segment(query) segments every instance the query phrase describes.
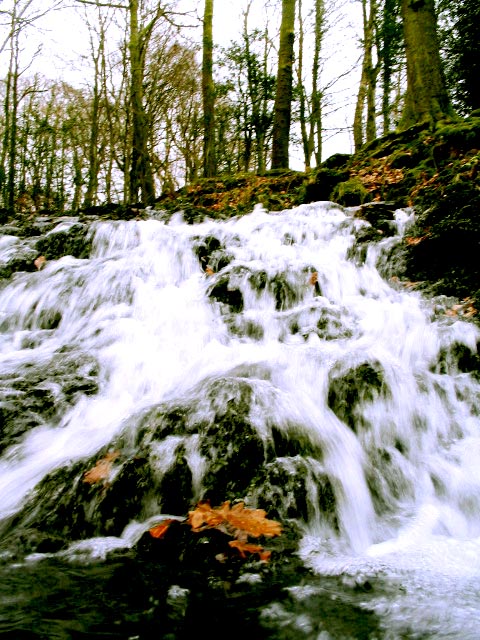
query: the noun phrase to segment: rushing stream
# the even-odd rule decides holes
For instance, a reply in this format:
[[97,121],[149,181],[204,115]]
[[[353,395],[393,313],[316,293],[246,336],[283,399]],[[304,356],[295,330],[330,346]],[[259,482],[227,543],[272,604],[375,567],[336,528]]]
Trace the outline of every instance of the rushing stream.
[[[361,247],[355,240],[370,224],[332,203],[317,203],[270,215],[259,206],[249,215],[225,221],[186,225],[178,213],[170,220],[95,222],[89,229],[90,257],[49,259],[39,271],[14,273],[0,288],[0,635],[12,638],[193,638],[204,625],[207,638],[240,637],[310,640],[480,639],[480,386],[477,373],[480,332],[474,324],[444,311],[447,307],[376,271],[410,222],[411,211],[396,211],[390,237]],[[146,553],[148,529],[168,516],[181,522],[191,508],[206,498],[214,505],[240,499],[290,528],[292,548],[277,540],[277,566],[295,562],[303,569],[254,601],[259,582],[268,583],[268,565],[247,557],[239,571],[237,584],[251,584],[235,602],[235,584],[200,596],[185,572],[155,568],[155,557]],[[0,235],[0,260],[6,261],[22,242],[15,236]],[[85,482],[87,472],[106,459],[106,472],[98,482]],[[223,620],[222,607],[233,624],[227,632],[209,625],[204,618]],[[68,231],[78,220],[63,220],[50,234]],[[212,556],[211,571],[228,569]],[[213,580],[196,583],[208,591]]]

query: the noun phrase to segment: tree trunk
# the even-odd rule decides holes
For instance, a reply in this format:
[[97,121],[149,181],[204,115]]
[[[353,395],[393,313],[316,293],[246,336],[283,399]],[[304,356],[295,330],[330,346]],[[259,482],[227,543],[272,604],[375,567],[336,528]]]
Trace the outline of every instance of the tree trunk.
[[[377,16],[376,4],[376,0],[371,0],[368,15],[367,14],[367,0],[362,0],[363,28],[364,39],[363,44],[364,48],[361,78],[356,103],[353,127],[354,146],[356,152],[360,149],[364,143],[372,141],[376,136],[375,113],[375,100],[376,80],[378,73],[378,66],[373,66],[373,50],[375,39],[375,28]],[[366,128],[364,125],[365,107],[366,105]]]
[[138,0],[131,0],[129,5],[130,15],[130,32],[129,47],[131,72],[130,87],[130,99],[132,123],[132,153],[130,171],[129,197],[131,203],[140,197],[142,204],[148,205],[153,203],[155,199],[155,194],[150,155],[148,151],[148,132],[147,119],[143,102],[143,80],[144,72],[145,44],[142,40],[138,23]]
[[392,76],[395,64],[395,54],[398,54],[399,44],[399,31],[397,26],[398,4],[398,0],[385,0],[383,8],[381,31],[381,54],[382,76],[382,107],[383,135],[385,135],[390,131],[392,106],[390,96],[392,88]]
[[427,121],[432,123],[451,113],[451,109],[445,83],[440,56],[434,0],[402,0],[402,18],[405,43],[407,67],[407,89],[401,125],[404,129],[416,123]]
[[213,0],[205,0],[204,10],[203,33],[202,87],[203,103],[204,133],[204,177],[213,177],[216,173],[215,148],[215,116],[214,112],[215,92],[213,78]]
[[309,154],[314,153],[317,167],[321,164],[322,148],[322,109],[321,92],[319,88],[320,56],[323,38],[323,34],[325,25],[325,13],[324,0],[315,0],[315,23],[314,52],[312,66],[312,87],[311,110],[311,118],[309,138]]
[[84,199],[84,206],[89,207],[96,204],[98,192],[98,184],[99,180],[98,176],[100,167],[99,148],[99,144],[100,132],[99,123],[101,112],[100,105],[102,94],[102,87],[101,76],[105,63],[105,33],[104,24],[100,14],[98,15],[99,30],[99,40],[97,52],[95,49],[92,32],[90,35],[92,59],[93,63],[94,75],[93,91],[91,113],[91,125],[88,152],[88,178],[86,191]]
[[272,137],[272,169],[289,168],[289,144],[291,116],[294,47],[295,0],[282,0],[282,16],[280,32],[280,44],[278,60],[278,66]]

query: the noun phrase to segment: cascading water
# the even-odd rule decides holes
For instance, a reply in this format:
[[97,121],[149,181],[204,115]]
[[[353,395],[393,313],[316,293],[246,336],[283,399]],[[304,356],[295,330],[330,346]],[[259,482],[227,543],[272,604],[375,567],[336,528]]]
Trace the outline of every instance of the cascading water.
[[[180,519],[199,501],[242,500],[295,529],[299,546],[294,553],[309,571],[284,591],[289,595],[258,604],[257,622],[264,638],[350,639],[442,638],[478,640],[480,631],[480,387],[475,370],[480,333],[476,325],[438,312],[433,301],[381,277],[376,268],[381,255],[397,243],[412,213],[396,211],[393,236],[369,246],[363,260],[355,259],[355,237],[370,224],[333,203],[317,203],[274,214],[257,207],[249,216],[187,226],[179,213],[168,221],[97,222],[90,227],[90,257],[50,260],[39,272],[14,274],[0,289],[0,530],[2,542],[0,633],[14,638],[153,637],[190,637],[177,620],[177,630],[146,632],[141,613],[127,626],[128,613],[109,626],[97,611],[94,621],[72,604],[63,608],[61,625],[48,614],[49,586],[37,597],[28,582],[67,574],[70,587],[75,580],[65,567],[99,567],[117,552],[134,549],[151,525],[166,516]],[[166,603],[180,602],[184,619],[193,594],[180,581],[169,589]],[[85,473],[110,455],[111,463],[101,483],[85,483]],[[0,240],[0,259],[7,260],[21,241],[6,234]],[[242,580],[261,580],[251,560]],[[68,599],[69,588],[51,587],[52,597]],[[68,231],[75,219],[49,232]],[[77,577],[82,589],[93,577]]]

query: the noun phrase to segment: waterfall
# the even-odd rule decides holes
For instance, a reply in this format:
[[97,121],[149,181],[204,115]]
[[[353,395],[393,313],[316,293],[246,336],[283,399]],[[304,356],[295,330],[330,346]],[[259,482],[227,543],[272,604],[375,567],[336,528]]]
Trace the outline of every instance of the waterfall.
[[[85,550],[96,558],[112,549],[133,547],[151,524],[166,515],[181,520],[198,501],[243,500],[247,507],[261,508],[278,521],[294,523],[299,536],[298,557],[316,575],[356,586],[382,580],[388,584],[380,596],[356,603],[383,619],[383,638],[478,638],[480,602],[475,583],[480,577],[480,384],[478,378],[478,326],[444,310],[445,300],[430,299],[400,281],[382,277],[377,268],[382,258],[400,240],[414,214],[398,209],[391,222],[392,234],[357,251],[362,232],[371,225],[350,210],[331,203],[315,203],[272,214],[258,205],[251,214],[227,220],[186,225],[179,213],[167,221],[160,217],[141,221],[94,222],[89,230],[89,258],[60,257],[34,272],[16,272],[0,288],[0,531],[6,562],[12,553],[11,538],[28,540],[24,552],[52,556],[67,557]],[[108,455],[112,455],[107,478],[100,488],[85,483],[85,473]],[[6,234],[0,240],[0,261],[6,262],[22,241]],[[295,629],[289,637],[347,638],[341,632]],[[262,611],[265,624],[275,625],[287,612],[278,604]],[[293,601],[306,603],[316,591],[291,588]],[[69,228],[69,222],[51,230],[50,235]],[[32,531],[44,544],[36,546]]]

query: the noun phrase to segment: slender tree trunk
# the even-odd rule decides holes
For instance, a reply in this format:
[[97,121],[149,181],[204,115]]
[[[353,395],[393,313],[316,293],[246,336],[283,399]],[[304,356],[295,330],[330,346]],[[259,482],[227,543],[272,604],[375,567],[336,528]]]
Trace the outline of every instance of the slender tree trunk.
[[202,78],[203,111],[204,127],[204,156],[203,160],[204,170],[204,177],[213,177],[216,173],[215,144],[215,91],[213,79],[213,0],[205,0],[203,26],[203,45]]
[[84,206],[89,207],[96,203],[98,188],[99,163],[100,164],[98,149],[99,145],[99,128],[101,88],[101,72],[105,55],[105,30],[99,15],[100,28],[98,49],[95,53],[93,39],[91,36],[91,46],[94,72],[93,93],[91,115],[91,126],[88,153],[88,178],[86,191],[84,201]]
[[293,74],[295,9],[296,0],[282,0],[282,17],[280,31],[280,44],[278,60],[278,66],[272,137],[272,169],[289,168],[289,143],[290,133]]
[[18,96],[19,62],[19,50],[18,31],[15,22],[15,13],[12,22],[11,51],[8,76],[7,81],[8,111],[6,114],[6,120],[7,142],[6,147],[8,160],[7,165],[6,194],[6,206],[9,211],[13,212],[15,207],[15,197],[17,141],[17,122],[19,101]]
[[447,92],[440,56],[434,0],[402,0],[402,14],[407,66],[407,89],[401,126],[405,128],[419,122],[428,121],[432,123],[451,113],[451,109]]
[[[353,128],[354,146],[356,152],[362,147],[365,141],[370,143],[376,136],[375,113],[375,97],[376,79],[379,69],[373,66],[373,50],[375,38],[376,6],[376,0],[370,0],[370,6],[367,13],[367,0],[362,0],[363,29],[364,39],[364,48],[361,77],[355,110]],[[366,108],[366,128],[365,125],[365,106]]]
[[322,98],[319,86],[320,60],[320,56],[323,40],[323,34],[325,26],[325,11],[324,0],[315,0],[315,25],[314,52],[312,66],[312,107],[309,140],[309,152],[315,154],[316,165],[320,166],[322,158]]
[[311,153],[309,149],[309,139],[307,129],[307,99],[305,87],[303,81],[304,36],[304,28],[302,10],[302,0],[298,0],[298,47],[297,74],[297,87],[299,98],[299,120],[301,135],[304,158],[305,170],[310,169],[310,163]]
[[382,44],[381,48],[382,76],[382,107],[383,135],[385,135],[390,131],[391,121],[391,104],[390,95],[392,87],[392,75],[394,64],[394,55],[397,44],[396,16],[397,14],[398,0],[385,0],[384,4],[381,31],[381,38]]
[[147,118],[143,102],[143,78],[144,74],[145,46],[140,33],[138,18],[138,0],[130,0],[129,8],[130,24],[130,34],[129,45],[131,72],[130,87],[130,99],[132,123],[132,153],[130,171],[129,197],[131,202],[140,198],[142,203],[147,205],[153,203],[155,199],[155,194],[150,155],[148,149],[148,133]]

